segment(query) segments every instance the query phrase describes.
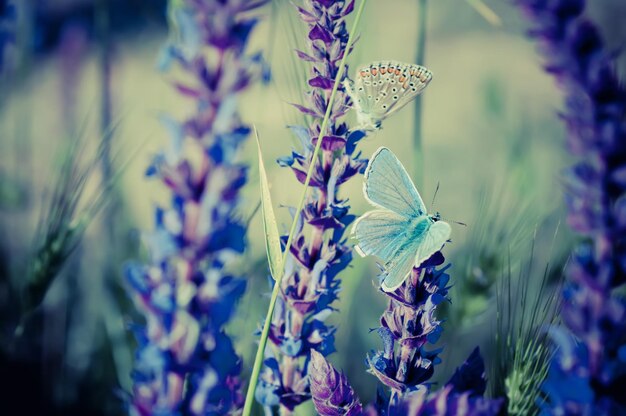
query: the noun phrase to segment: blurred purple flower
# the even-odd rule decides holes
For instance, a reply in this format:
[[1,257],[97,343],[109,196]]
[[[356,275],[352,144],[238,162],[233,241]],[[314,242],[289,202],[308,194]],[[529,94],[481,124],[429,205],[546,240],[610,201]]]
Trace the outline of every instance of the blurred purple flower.
[[5,49],[10,43],[14,42],[15,37],[13,31],[15,20],[15,7],[10,0],[0,0],[0,74],[2,73],[5,65]]
[[427,389],[425,388],[410,392],[392,402],[389,407],[387,413],[368,413],[368,415],[396,415],[419,416],[454,416],[458,415],[473,416],[494,416],[500,414],[504,400],[502,399],[489,399],[478,396],[474,396],[469,392],[457,393],[451,385],[446,385],[441,389],[433,393],[429,394]]
[[[283,410],[290,411],[311,397],[307,370],[310,351],[315,350],[325,356],[334,351],[334,328],[324,322],[333,310],[332,303],[337,299],[340,283],[337,276],[352,260],[351,248],[346,245],[345,230],[355,217],[349,214],[348,202],[339,198],[340,185],[364,171],[367,163],[355,149],[357,142],[365,136],[361,131],[350,131],[345,123],[339,121],[349,108],[349,97],[340,87],[335,97],[327,129],[324,133],[321,145],[321,161],[315,165],[310,184],[313,189],[305,203],[300,223],[296,231],[282,282],[281,295],[277,302],[269,337],[271,343],[275,346],[276,356],[266,358],[256,398],[262,405],[271,406],[278,400]],[[353,11],[354,1],[334,0],[308,0],[301,6],[296,6],[301,18],[308,26],[308,51],[297,51],[299,58],[312,65],[308,85],[313,88],[306,95],[306,103],[293,105],[304,114],[311,116],[309,126],[290,126],[292,131],[301,144],[301,148],[278,160],[279,166],[291,168],[299,182],[304,183],[311,161],[334,80],[339,69],[338,65],[346,49],[348,37],[345,17]]]
[[[245,227],[236,218],[240,190],[245,183],[247,168],[238,162],[240,150],[250,131],[240,120],[237,110],[237,95],[261,75],[260,56],[247,54],[245,50],[248,34],[257,21],[248,12],[261,6],[265,1],[249,0],[204,1],[189,0],[173,11],[180,36],[165,47],[159,63],[162,68],[177,63],[188,76],[184,82],[174,83],[177,89],[195,102],[196,113],[181,123],[166,115],[160,118],[171,137],[171,146],[156,156],[146,174],[157,177],[171,190],[171,205],[155,209],[155,230],[143,236],[151,258],[150,264],[131,263],[127,266],[126,276],[138,307],[146,319],[146,326],[135,329],[139,346],[136,355],[131,415],[218,415],[235,413],[243,403],[239,377],[241,361],[224,329],[245,289],[245,280],[224,272],[224,267],[245,249]],[[207,59],[207,48],[214,59]]]
[[568,171],[567,190],[568,219],[572,228],[584,236],[585,240],[576,251],[568,271],[568,282],[564,290],[563,320],[570,332],[553,330],[552,335],[558,350],[543,389],[548,397],[543,409],[545,414],[617,414],[626,412],[626,396],[621,394],[626,383],[626,300],[613,294],[613,290],[626,282],[626,89],[618,81],[612,54],[605,48],[598,29],[582,15],[585,5],[585,0],[517,0],[534,24],[529,35],[540,40],[546,60],[546,70],[554,75],[565,93],[565,107],[562,117],[567,127],[569,148],[580,160]]
[[85,23],[78,21],[69,21],[63,27],[60,36],[59,44],[60,66],[59,71],[61,79],[60,85],[61,89],[60,93],[62,105],[62,110],[64,125],[67,132],[71,132],[76,125],[76,111],[77,95],[78,91],[81,86],[81,77],[83,68],[85,61],[85,56],[88,50],[88,28]]

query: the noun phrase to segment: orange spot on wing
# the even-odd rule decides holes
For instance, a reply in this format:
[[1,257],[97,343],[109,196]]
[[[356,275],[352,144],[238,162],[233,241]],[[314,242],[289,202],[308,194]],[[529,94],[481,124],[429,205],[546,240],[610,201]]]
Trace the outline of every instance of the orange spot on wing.
[[406,79],[406,77],[404,76],[400,76],[399,81],[401,83],[403,83]]
[[382,75],[386,74],[387,71],[386,68],[381,68],[380,70],[381,74],[384,74]]
[[396,77],[398,75],[400,75],[401,71],[398,69],[396,69],[394,73],[395,73]]
[[373,76],[376,76],[377,74],[377,70],[374,68],[372,68],[371,72]]

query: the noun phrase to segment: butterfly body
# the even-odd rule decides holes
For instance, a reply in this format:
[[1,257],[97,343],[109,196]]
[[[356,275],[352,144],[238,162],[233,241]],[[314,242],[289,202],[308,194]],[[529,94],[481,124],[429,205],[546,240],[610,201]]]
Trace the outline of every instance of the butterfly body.
[[383,291],[393,291],[401,285],[414,267],[418,267],[443,247],[451,232],[450,225],[440,219],[439,214],[429,215],[419,194],[399,160],[389,149],[381,146],[372,157],[365,172],[364,193],[367,200],[377,208],[362,215],[354,224],[352,232],[358,241],[356,251],[362,256],[374,255],[384,261],[385,273],[382,283]]
[[344,87],[352,99],[354,108],[357,112],[357,120],[361,129],[372,130],[379,129],[383,120],[406,105],[422,92],[432,78],[431,71],[419,65],[402,63],[397,61],[378,61],[362,67],[357,70],[354,82],[344,80]]

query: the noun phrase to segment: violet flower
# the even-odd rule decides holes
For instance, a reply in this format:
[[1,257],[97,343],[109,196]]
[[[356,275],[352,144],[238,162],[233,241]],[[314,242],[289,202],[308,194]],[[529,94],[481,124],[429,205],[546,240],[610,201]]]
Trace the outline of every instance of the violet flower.
[[440,362],[438,355],[441,350],[428,348],[428,344],[433,344],[438,341],[442,328],[435,315],[437,306],[447,299],[449,276],[445,271],[447,267],[437,269],[445,260],[441,252],[437,252],[419,268],[415,268],[402,286],[392,293],[383,292],[389,297],[389,304],[381,319],[381,326],[377,331],[383,343],[383,349],[374,353],[368,357],[369,372],[373,374],[396,395],[401,395],[404,391],[414,390],[428,382],[434,372],[434,366]]
[[349,416],[362,414],[362,406],[344,375],[336,370],[324,359],[323,355],[314,350],[311,351],[310,372],[310,380],[311,390],[315,407],[320,415],[335,416],[339,416],[344,415]]
[[450,277],[446,272],[449,266],[437,268],[446,261],[440,250],[418,268],[414,268],[404,284],[392,293],[385,293],[390,299],[388,307],[381,318],[381,326],[377,331],[383,342],[383,350],[375,352],[368,357],[369,372],[373,374],[392,391],[388,399],[382,395],[375,406],[376,414],[397,414],[426,415],[444,414],[497,415],[504,401],[500,399],[491,400],[482,397],[486,389],[486,381],[484,364],[477,347],[441,390],[431,393],[431,384],[429,380],[433,375],[435,367],[440,361],[439,354],[442,349],[432,349],[432,344],[437,342],[442,331],[441,322],[435,317],[437,306],[447,299]]
[[323,416],[331,416],[343,414],[362,414],[370,416],[395,415],[448,415],[465,414],[475,416],[495,416],[501,411],[504,399],[488,399],[483,397],[486,387],[485,367],[477,347],[463,365],[458,368],[442,389],[432,393],[428,380],[432,377],[435,365],[440,361],[438,349],[428,350],[428,344],[436,343],[442,330],[440,323],[435,316],[436,307],[447,299],[449,276],[446,272],[447,267],[438,268],[445,260],[440,250],[418,268],[414,268],[404,284],[392,293],[386,293],[390,298],[389,306],[381,318],[381,326],[378,331],[383,341],[383,350],[374,353],[368,357],[369,371],[391,390],[390,396],[381,391],[375,403],[367,407],[362,413],[357,413],[361,406],[347,380],[320,356],[312,356],[311,373],[311,388],[317,411]]
[[474,395],[470,392],[456,393],[452,385],[448,385],[433,393],[428,393],[426,389],[422,389],[410,392],[390,405],[388,411],[384,413],[369,412],[367,416],[384,415],[433,416],[447,415],[484,416],[494,416],[500,414],[503,403],[503,399],[489,399]]
[[171,147],[157,156],[147,173],[160,179],[171,190],[171,203],[166,207],[156,207],[154,231],[144,236],[150,253],[150,264],[131,263],[125,272],[137,305],[146,320],[146,327],[136,327],[138,347],[133,375],[134,386],[130,409],[133,415],[209,415],[230,414],[242,406],[239,375],[242,365],[224,328],[245,288],[245,281],[224,271],[224,267],[245,248],[245,228],[235,217],[240,191],[246,180],[247,167],[238,162],[241,148],[250,131],[238,118],[236,99],[260,74],[259,56],[250,56],[245,49],[249,34],[258,21],[248,13],[265,3],[257,0],[232,0],[214,1],[187,0],[183,6],[170,11],[178,29],[178,37],[165,48],[160,64],[163,69],[175,61],[188,76],[187,80],[175,84],[179,92],[196,103],[195,111],[182,123],[164,115],[162,119],[171,136]]
[[387,415],[407,415],[414,416],[445,415],[494,416],[500,413],[505,399],[489,399],[482,397],[486,389],[485,367],[477,347],[464,364],[456,370],[453,376],[442,389],[431,393],[426,385],[419,386],[415,389],[387,398],[380,394],[376,402],[363,409],[345,377],[336,370],[319,353],[311,352],[311,388],[316,409],[321,416],[354,415],[380,416]]
[[[273,355],[266,358],[255,397],[265,407],[280,405],[281,411],[290,412],[298,405],[310,398],[307,364],[311,349],[327,355],[334,351],[334,329],[323,321],[333,310],[331,305],[337,298],[340,285],[337,275],[351,262],[352,254],[344,236],[345,227],[353,221],[347,202],[339,197],[339,186],[364,170],[368,161],[360,159],[355,150],[356,143],[365,135],[360,131],[350,132],[346,124],[339,121],[349,108],[349,97],[341,88],[336,95],[321,146],[321,161],[315,165],[310,185],[313,189],[305,203],[301,221],[295,234],[282,281],[281,295],[278,299],[269,336],[271,345],[275,346]],[[303,184],[311,162],[313,152],[341,58],[346,50],[349,35],[344,18],[354,10],[354,0],[308,0],[301,6],[296,6],[301,18],[308,25],[308,50],[296,52],[301,59],[311,64],[311,73],[308,83],[312,90],[306,94],[306,103],[302,105],[293,104],[304,114],[310,116],[309,126],[291,126],[292,130],[301,143],[301,148],[277,162],[284,167],[290,167],[298,180]]]
[[504,399],[494,399],[484,398],[487,382],[485,374],[485,367],[478,348],[475,348],[468,358],[455,372],[448,382],[439,390],[431,392],[428,385],[420,385],[411,390],[407,390],[402,394],[393,395],[387,404],[382,398],[378,404],[377,411],[369,414],[394,415],[457,415],[480,416],[493,416],[498,415],[503,407]]
[[586,238],[574,253],[567,275],[562,315],[566,328],[552,329],[553,338],[559,348],[544,386],[547,401],[543,405],[544,414],[626,414],[626,396],[622,393],[626,381],[626,300],[614,294],[614,289],[626,282],[626,89],[619,83],[611,52],[606,50],[598,30],[591,22],[582,16],[585,0],[561,0],[555,1],[517,0],[534,24],[530,35],[539,39],[546,59],[546,70],[554,75],[565,93],[565,108],[562,116],[567,126],[569,149],[579,160],[568,173],[567,200],[570,226]]

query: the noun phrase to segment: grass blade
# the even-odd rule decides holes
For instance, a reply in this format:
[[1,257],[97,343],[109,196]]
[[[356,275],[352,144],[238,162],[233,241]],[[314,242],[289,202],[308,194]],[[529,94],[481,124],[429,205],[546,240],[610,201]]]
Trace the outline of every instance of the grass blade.
[[280,240],[280,236],[274,211],[266,171],[263,160],[261,148],[257,129],[255,128],[255,136],[258,150],[259,164],[259,171],[261,194],[261,202],[263,218],[263,223],[265,234],[265,239],[266,251],[271,274],[275,281],[278,279],[278,274],[282,272],[282,263],[281,259],[282,255]]
[[474,8],[476,12],[480,14],[487,22],[494,26],[502,26],[502,22],[500,17],[487,5],[481,0],[466,0],[470,6]]

